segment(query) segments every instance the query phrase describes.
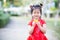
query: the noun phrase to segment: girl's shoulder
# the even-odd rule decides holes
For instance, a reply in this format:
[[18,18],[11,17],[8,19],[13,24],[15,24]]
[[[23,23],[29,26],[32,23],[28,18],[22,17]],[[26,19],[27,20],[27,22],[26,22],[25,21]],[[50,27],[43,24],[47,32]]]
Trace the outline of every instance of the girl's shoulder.
[[32,21],[31,19],[28,23],[28,25],[31,25],[32,26],[33,19]]
[[42,22],[42,24],[46,24],[46,21],[44,19],[40,19],[40,22]]

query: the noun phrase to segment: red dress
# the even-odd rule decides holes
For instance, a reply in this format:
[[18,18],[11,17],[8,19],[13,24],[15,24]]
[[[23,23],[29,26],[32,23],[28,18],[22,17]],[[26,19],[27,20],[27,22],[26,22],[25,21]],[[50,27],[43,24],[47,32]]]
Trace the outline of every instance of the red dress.
[[[33,32],[27,39],[28,40],[47,40],[47,39],[43,32],[41,31],[40,30],[36,24]],[[43,24],[46,24],[44,20],[40,19],[39,20],[39,21],[42,27],[43,27]],[[32,24],[33,20],[32,19],[29,23],[30,26],[32,26]]]

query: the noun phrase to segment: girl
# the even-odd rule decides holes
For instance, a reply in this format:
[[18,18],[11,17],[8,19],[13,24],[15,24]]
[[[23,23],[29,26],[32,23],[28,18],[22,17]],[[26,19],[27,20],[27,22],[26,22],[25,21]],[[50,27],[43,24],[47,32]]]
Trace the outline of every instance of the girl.
[[47,40],[46,36],[44,35],[46,32],[46,25],[45,21],[41,19],[42,11],[42,4],[38,5],[34,5],[30,7],[31,9],[32,20],[30,21],[28,25],[29,25],[30,29],[29,32],[30,36],[26,39],[29,40]]

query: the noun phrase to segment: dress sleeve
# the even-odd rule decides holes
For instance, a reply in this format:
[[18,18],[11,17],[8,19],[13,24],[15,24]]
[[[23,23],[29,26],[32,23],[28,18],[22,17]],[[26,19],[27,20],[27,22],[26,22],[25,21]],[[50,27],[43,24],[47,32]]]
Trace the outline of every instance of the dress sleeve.
[[28,25],[32,26],[32,20],[28,22]]
[[43,20],[41,20],[41,25],[43,28],[44,23],[45,24],[47,23]]
[[42,19],[42,24],[46,24],[47,23],[43,20]]

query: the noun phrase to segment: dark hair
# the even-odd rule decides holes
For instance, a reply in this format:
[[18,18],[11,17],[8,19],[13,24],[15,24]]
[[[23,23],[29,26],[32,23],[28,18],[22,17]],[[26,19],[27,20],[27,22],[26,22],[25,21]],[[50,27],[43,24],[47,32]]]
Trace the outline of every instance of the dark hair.
[[39,5],[32,5],[30,6],[31,10],[31,15],[33,11],[35,9],[40,9],[40,13],[42,16],[42,6],[44,5],[41,4]]

